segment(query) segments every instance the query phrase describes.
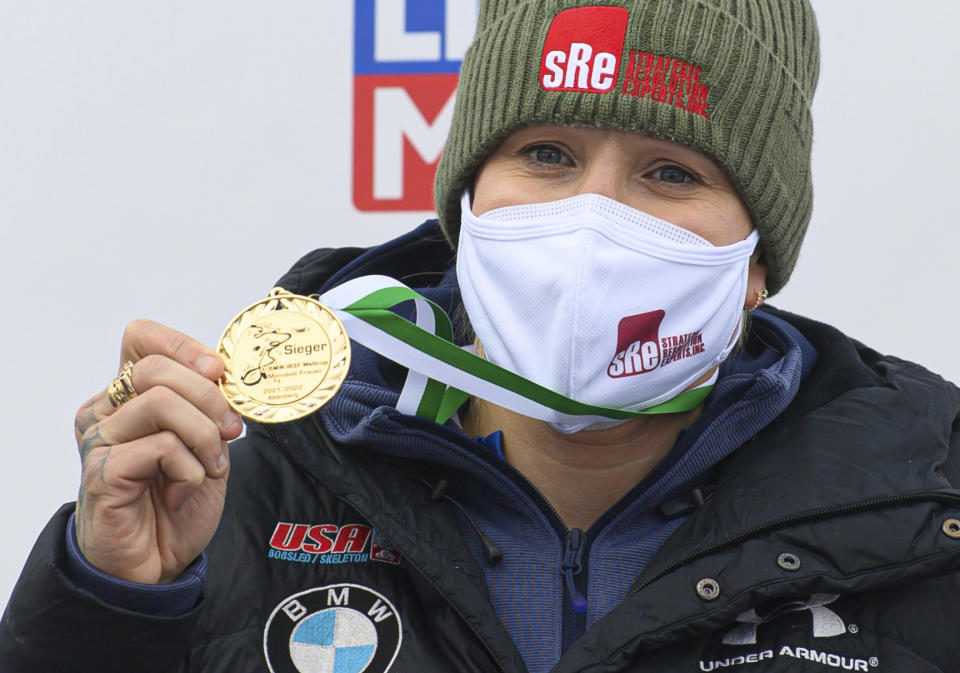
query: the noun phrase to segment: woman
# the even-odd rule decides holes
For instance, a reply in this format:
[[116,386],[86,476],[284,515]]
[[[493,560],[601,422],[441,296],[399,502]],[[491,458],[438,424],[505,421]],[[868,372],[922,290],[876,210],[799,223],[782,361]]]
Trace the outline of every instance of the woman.
[[[474,399],[443,425],[398,410],[405,370],[368,348],[355,348],[349,379],[329,405],[300,423],[254,426],[228,450],[242,426],[215,387],[224,367],[212,349],[155,322],[132,323],[120,349],[132,366],[80,410],[76,425],[84,473],[78,505],[59,512],[40,539],[6,613],[1,660],[9,670],[535,671],[756,670],[955,670],[960,652],[943,623],[959,592],[960,510],[956,388],[914,365],[880,356],[827,326],[760,306],[789,279],[810,213],[810,107],[818,66],[814,19],[806,2],[620,2],[615,5],[492,0],[482,4],[476,41],[463,66],[454,122],[436,181],[439,219],[377,249],[311,252],[278,283],[300,295],[327,291],[364,275],[395,275],[455,315],[464,306],[463,334],[494,364],[576,401],[630,415],[515,410],[508,395]],[[749,332],[742,338],[744,313],[753,312]],[[456,268],[447,241],[458,243]]]

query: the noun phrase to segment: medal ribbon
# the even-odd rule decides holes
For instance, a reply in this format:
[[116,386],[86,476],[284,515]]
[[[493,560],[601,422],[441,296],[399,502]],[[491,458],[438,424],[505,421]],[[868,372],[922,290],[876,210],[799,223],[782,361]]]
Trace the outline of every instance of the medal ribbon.
[[[453,329],[449,318],[442,308],[396,280],[385,276],[365,276],[344,283],[320,296],[320,301],[338,316],[351,339],[407,368],[408,374],[397,405],[399,412],[416,415],[441,424],[447,421],[470,396],[475,396],[533,418],[558,423],[631,419],[645,415],[689,411],[702,403],[712,389],[716,374],[705,384],[684,392],[665,402],[641,411],[632,411],[582,403],[546,388],[492,363],[453,343]],[[416,314],[414,323],[389,310],[401,302],[415,301]]]

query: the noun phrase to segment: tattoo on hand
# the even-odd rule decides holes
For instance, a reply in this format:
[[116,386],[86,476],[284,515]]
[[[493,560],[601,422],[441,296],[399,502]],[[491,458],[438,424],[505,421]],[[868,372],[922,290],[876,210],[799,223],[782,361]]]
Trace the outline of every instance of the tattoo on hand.
[[[108,445],[100,435],[99,422],[87,428],[86,435],[80,440],[79,451],[81,458],[81,465],[85,466],[88,455],[95,449],[106,446],[106,450],[100,459],[95,471],[101,484],[105,481],[105,468],[113,447]],[[90,513],[86,511],[85,505],[86,495],[86,485],[81,485],[77,501],[77,515],[75,519],[75,526],[76,538],[82,551],[84,547],[86,526],[86,520]]]
[[105,467],[107,462],[109,458],[113,447],[112,446],[108,446],[102,458],[100,459],[97,472],[101,483],[105,482]]
[[79,451],[81,459],[81,464],[85,463],[88,454],[94,449],[107,445],[100,434],[99,423],[95,423],[87,429],[79,444]]

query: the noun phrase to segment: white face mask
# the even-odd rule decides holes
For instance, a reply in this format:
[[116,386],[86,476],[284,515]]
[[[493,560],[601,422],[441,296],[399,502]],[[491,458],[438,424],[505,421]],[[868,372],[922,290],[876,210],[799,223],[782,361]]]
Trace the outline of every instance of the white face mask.
[[[487,358],[493,363],[580,402],[635,411],[646,409],[673,398],[726,358],[739,337],[750,259],[759,238],[755,229],[745,240],[719,248],[687,230],[603,196],[589,193],[549,203],[504,207],[474,217],[467,193],[461,201],[462,218],[457,265],[457,274],[465,308]],[[564,433],[615,425],[623,421],[601,423],[550,424]]]

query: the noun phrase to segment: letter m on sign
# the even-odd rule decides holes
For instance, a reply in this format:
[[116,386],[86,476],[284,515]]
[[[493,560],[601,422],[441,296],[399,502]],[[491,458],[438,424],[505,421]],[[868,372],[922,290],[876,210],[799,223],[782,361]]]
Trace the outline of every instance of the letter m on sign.
[[472,36],[476,14],[476,0],[355,0],[354,75],[353,202],[360,211],[433,210],[433,177],[452,118],[455,93],[460,63]]
[[356,77],[354,92],[355,109],[354,122],[354,204],[360,210],[433,210],[433,178],[451,121],[457,76],[410,75],[393,77],[387,76]]

